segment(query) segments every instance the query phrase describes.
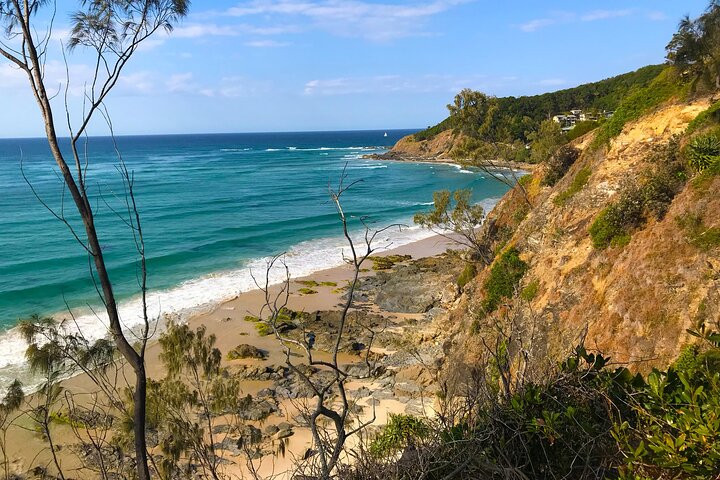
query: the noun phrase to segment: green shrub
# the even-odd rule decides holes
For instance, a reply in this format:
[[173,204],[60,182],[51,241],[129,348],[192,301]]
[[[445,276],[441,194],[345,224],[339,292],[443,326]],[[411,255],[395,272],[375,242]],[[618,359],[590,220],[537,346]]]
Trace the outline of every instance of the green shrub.
[[539,288],[539,281],[536,279],[529,283],[522,291],[520,295],[522,299],[529,302],[533,300],[536,296],[538,292]]
[[678,139],[673,137],[668,144],[655,150],[649,160],[651,167],[639,181],[627,187],[619,194],[619,198],[601,212],[590,227],[589,232],[595,247],[601,249],[611,246],[622,246],[629,243],[632,232],[645,224],[651,216],[661,221],[669,208],[673,199],[683,188],[687,179],[678,150]]
[[518,179],[518,183],[522,186],[525,187],[529,186],[532,182],[533,178],[533,174],[528,174],[524,175]]
[[244,318],[244,321],[249,322],[256,322],[260,321],[260,318],[256,316],[248,315],[247,314]]
[[321,286],[332,287],[336,287],[337,285],[337,283],[332,281],[324,281],[320,283]]
[[273,332],[272,326],[267,323],[263,322],[257,322],[255,326],[257,332],[260,337],[271,335]]
[[687,146],[685,150],[685,154],[688,160],[688,164],[694,171],[702,172],[716,165],[720,164],[720,138],[712,134],[695,137]]
[[298,292],[303,295],[310,295],[319,293],[317,291],[317,290],[312,289],[307,287],[305,287],[298,289]]
[[457,284],[461,289],[477,275],[477,269],[474,263],[467,263],[459,276],[457,280]]
[[[422,420],[405,415],[391,416],[388,424],[370,445],[368,458],[360,458],[357,464],[358,472],[351,479],[367,478],[368,466],[375,466],[373,478],[418,478],[421,472],[426,479],[465,478],[497,478],[505,478],[504,472],[512,472],[513,478],[542,479],[571,479],[600,478],[630,480],[666,479],[701,480],[718,478],[720,474],[720,349],[712,344],[686,347],[676,362],[665,371],[654,370],[646,377],[634,375],[626,368],[609,369],[609,359],[600,354],[588,353],[582,345],[553,372],[538,382],[520,382],[508,394],[498,390],[499,378],[483,370],[490,366],[472,366],[466,376],[474,382],[471,389],[463,390],[455,400],[474,402],[467,414]],[[442,390],[437,398],[455,405],[451,392]],[[505,357],[505,341],[494,358]],[[398,452],[407,452],[413,455],[398,460]],[[422,465],[407,458],[427,460]],[[508,369],[495,365],[496,372]],[[720,336],[709,331],[711,339]]]
[[568,142],[572,141],[582,136],[595,129],[599,126],[599,121],[582,121],[576,123],[572,129],[566,133],[566,137]]
[[703,366],[692,365],[690,370],[670,369],[666,372],[655,370],[647,376],[647,385],[634,398],[637,420],[632,428],[627,420],[615,429],[627,458],[626,475],[650,475],[654,478],[680,478],[697,480],[715,478],[720,474],[720,374]]
[[589,229],[589,233],[594,247],[600,249],[604,249],[610,246],[623,246],[629,243],[631,231],[643,224],[643,202],[641,190],[634,188],[621,195],[619,200],[602,210]]
[[408,446],[417,444],[424,438],[428,436],[430,432],[428,425],[421,419],[410,415],[398,414],[390,414],[388,422],[383,428],[379,435],[370,443],[370,453],[378,457],[387,456],[402,450]]
[[485,294],[485,298],[482,304],[483,308],[486,313],[490,313],[496,310],[505,298],[511,298],[515,293],[520,281],[528,269],[527,263],[520,259],[519,252],[514,246],[503,253],[493,264],[489,276],[484,285]]
[[543,177],[542,184],[546,186],[554,186],[567,172],[577,159],[579,157],[580,151],[574,147],[566,145],[561,147],[558,151],[547,160],[547,168],[545,176]]
[[563,205],[586,185],[592,172],[588,167],[583,167],[576,175],[568,188],[562,192],[561,192],[553,199],[553,203],[558,206]]
[[373,263],[372,269],[376,271],[385,270],[391,269],[396,263],[400,263],[411,259],[412,257],[409,255],[389,255],[385,256],[378,256],[370,257],[370,259]]
[[236,347],[228,352],[226,356],[227,360],[248,359],[246,358],[261,359],[259,360],[265,359],[266,355],[265,353],[256,347],[248,344],[241,344]]
[[297,280],[296,283],[300,284],[306,287],[315,287],[319,286],[319,283],[313,280]]

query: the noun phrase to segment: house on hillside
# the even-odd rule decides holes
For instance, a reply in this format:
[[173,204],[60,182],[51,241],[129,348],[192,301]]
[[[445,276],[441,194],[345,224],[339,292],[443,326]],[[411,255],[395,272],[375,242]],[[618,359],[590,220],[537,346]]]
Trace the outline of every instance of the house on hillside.
[[597,121],[603,118],[607,119],[613,117],[614,111],[591,112],[585,112],[579,109],[572,109],[569,113],[554,115],[551,119],[560,125],[562,131],[567,132],[574,128],[577,122],[592,121]]

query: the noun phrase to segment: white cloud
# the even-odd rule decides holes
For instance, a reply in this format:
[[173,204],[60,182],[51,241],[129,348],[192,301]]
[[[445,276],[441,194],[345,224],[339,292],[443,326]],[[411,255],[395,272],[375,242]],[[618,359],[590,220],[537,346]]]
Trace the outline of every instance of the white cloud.
[[[584,13],[562,12],[555,12],[544,18],[533,19],[519,25],[520,30],[527,32],[533,32],[550,26],[575,22],[594,22],[637,15],[639,12],[634,9],[619,9],[617,10],[595,10]],[[651,12],[647,14],[647,18],[654,19],[653,15],[659,12]]]
[[381,75],[377,76],[357,77],[344,77],[325,79],[315,79],[307,82],[304,86],[304,95],[339,95],[375,93],[414,93],[447,92],[454,94],[466,87],[482,90],[486,90],[494,86],[508,83],[513,80],[508,78],[498,79],[492,79],[484,75],[455,76],[451,75],[426,75],[412,76],[390,75]]
[[291,44],[287,42],[283,42],[272,40],[256,40],[254,41],[250,41],[243,44],[246,46],[256,48],[273,48],[289,46]]
[[191,92],[197,89],[197,88],[193,81],[193,74],[189,72],[187,73],[173,74],[165,83],[168,92],[175,93],[186,93]]
[[125,93],[146,94],[150,94],[156,91],[156,86],[158,83],[157,77],[154,73],[146,71],[138,71],[140,72],[126,73],[120,77],[119,83],[122,87],[122,89]]
[[172,31],[171,35],[178,38],[196,38],[210,36],[235,36],[239,34],[237,28],[233,26],[221,26],[214,24],[191,24],[177,27]]
[[625,17],[630,15],[634,13],[633,10],[627,9],[621,10],[597,10],[584,14],[580,16],[580,20],[587,22],[610,19],[615,18]]
[[21,70],[15,66],[8,63],[2,63],[0,66],[0,88],[15,88],[24,85],[28,82],[27,75]]
[[410,36],[427,34],[424,29],[426,20],[468,1],[466,0],[435,0],[428,3],[403,4],[375,3],[359,0],[322,0],[318,1],[296,0],[254,0],[229,9],[225,14],[233,17],[262,16],[275,17],[279,16],[296,17],[300,20],[307,22],[313,27],[339,36],[360,37],[376,41],[383,41]]

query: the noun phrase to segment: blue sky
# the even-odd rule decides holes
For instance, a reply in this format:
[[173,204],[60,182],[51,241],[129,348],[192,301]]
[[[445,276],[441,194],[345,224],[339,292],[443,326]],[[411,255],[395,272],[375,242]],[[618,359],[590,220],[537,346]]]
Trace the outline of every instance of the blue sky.
[[[116,134],[190,133],[412,128],[435,124],[446,116],[445,106],[461,88],[469,87],[499,96],[536,94],[594,81],[664,60],[664,49],[683,14],[698,16],[707,5],[707,0],[572,1],[402,0],[270,0],[196,2],[187,18],[170,35],[160,34],[150,40],[129,64],[123,78],[108,103]],[[21,73],[0,61],[0,137],[42,136],[42,122]],[[46,69],[47,82],[59,87],[66,81],[59,46],[66,34],[74,2],[58,1],[53,45]],[[71,73],[70,102],[76,114],[81,107],[83,83],[90,73],[89,57],[76,50],[68,57]],[[89,133],[104,134],[107,129],[98,122]],[[55,106],[63,107],[59,97]]]

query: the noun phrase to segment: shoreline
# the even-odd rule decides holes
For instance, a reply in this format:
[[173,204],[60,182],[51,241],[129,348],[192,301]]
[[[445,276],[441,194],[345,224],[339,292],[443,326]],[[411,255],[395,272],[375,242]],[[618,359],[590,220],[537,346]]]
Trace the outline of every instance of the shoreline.
[[[234,301],[242,295],[258,289],[250,281],[250,272],[261,272],[266,257],[251,260],[240,269],[217,272],[184,282],[172,288],[148,292],[148,307],[151,312],[161,310],[155,320],[159,325],[171,321],[187,323],[196,317],[209,314],[226,303]],[[341,237],[306,241],[287,250],[292,281],[311,276],[343,267],[341,249],[345,245]],[[22,380],[30,392],[35,390],[37,382],[28,371],[24,356],[26,345],[16,325],[0,333],[0,342],[5,343],[0,362],[0,387],[5,388],[16,378]],[[73,309],[73,323],[78,326],[89,339],[96,340],[107,335],[106,319],[103,309],[96,313],[84,311],[88,308]],[[434,234],[418,227],[413,226],[401,229],[406,234],[395,238],[395,242],[407,242],[385,248],[379,245],[374,255],[391,255],[394,251],[433,238]],[[120,301],[120,309],[129,331],[138,327],[140,319],[135,322],[131,320],[140,309],[139,298],[134,296]],[[337,260],[316,270],[312,269],[312,258],[319,258],[326,262],[332,255],[337,255]],[[57,320],[69,319],[67,309],[47,316]],[[306,252],[301,248],[298,252],[296,247],[318,242],[321,246],[317,249]],[[179,308],[170,303],[177,297],[181,299]],[[276,275],[270,284],[277,285],[282,279]],[[23,362],[12,362],[21,357]]]
[[[284,364],[285,353],[275,336],[259,336],[254,323],[245,320],[246,315],[259,316],[264,306],[264,293],[256,289],[241,293],[236,297],[220,303],[210,310],[190,316],[186,323],[193,330],[202,325],[207,329],[207,335],[216,335],[216,346],[223,354],[222,365],[232,369],[249,369]],[[310,313],[337,309],[342,300],[342,290],[329,284],[340,286],[351,279],[352,270],[348,264],[317,271],[305,276],[291,279],[291,293],[287,307],[291,310]],[[372,393],[359,401],[366,411],[362,415],[368,416],[370,407],[378,414],[373,426],[386,424],[388,413],[404,413],[412,404],[417,409],[417,402],[410,401],[408,397],[397,397],[392,387],[377,386],[377,378],[352,383],[352,390]],[[13,439],[9,454],[19,470],[24,471],[34,465],[24,464],[37,455],[40,460],[48,455],[43,442],[30,430],[15,427],[8,436]],[[373,256],[412,255],[412,261],[437,256],[455,245],[452,241],[436,235],[383,251]],[[267,474],[290,470],[293,464],[293,454],[299,455],[311,446],[312,440],[308,429],[296,423],[287,448],[291,454],[283,458],[272,456],[260,468]],[[297,422],[297,399],[281,398],[279,392],[277,398],[278,411],[256,425],[261,429],[286,422]],[[146,370],[149,378],[158,379],[164,375],[164,368],[159,358],[160,348],[157,336],[149,342],[146,357]],[[82,397],[92,395],[97,388],[84,373],[62,381],[63,388]],[[266,360],[229,360],[226,356],[237,344],[250,344],[267,353]],[[379,310],[402,331],[405,320],[413,319],[412,335],[420,332],[417,321],[424,321],[426,330],[429,324],[424,314],[405,314]],[[242,395],[258,396],[274,385],[272,381],[247,379],[241,381]],[[54,442],[69,448],[75,439],[70,428],[63,424],[54,427]],[[304,280],[312,280],[319,283],[326,282],[325,286],[312,287],[318,292],[308,296],[299,292]],[[64,468],[73,468],[78,460],[72,453],[62,454]],[[373,262],[369,260],[362,266],[370,271],[361,272],[361,278],[377,275],[372,268]],[[368,306],[356,303],[352,311],[359,311]],[[356,361],[347,353],[341,353],[349,363]],[[377,398],[372,396],[379,390],[385,395]],[[245,464],[239,456],[235,462]],[[238,465],[239,471],[245,467]],[[69,452],[72,448],[62,449]]]
[[[471,165],[466,165],[449,157],[439,156],[419,156],[390,151],[380,154],[366,154],[360,158],[373,160],[414,163],[431,164],[442,164],[462,167],[473,166]],[[494,160],[491,165],[487,165],[489,169],[508,170],[531,173],[538,168],[538,165],[525,162],[512,162],[508,161]]]

